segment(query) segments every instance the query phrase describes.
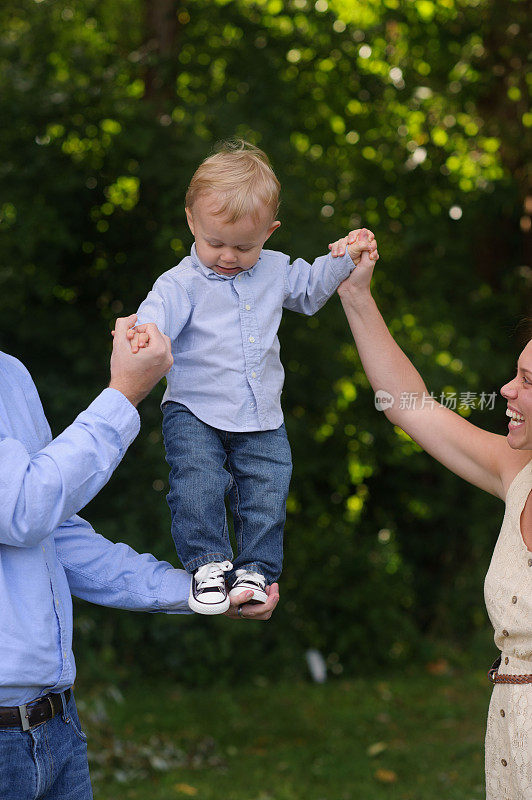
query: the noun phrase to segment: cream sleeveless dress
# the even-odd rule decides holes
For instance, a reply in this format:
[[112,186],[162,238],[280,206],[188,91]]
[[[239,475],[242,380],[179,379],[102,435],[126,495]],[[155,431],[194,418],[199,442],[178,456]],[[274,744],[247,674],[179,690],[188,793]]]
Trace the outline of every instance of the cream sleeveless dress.
[[[501,651],[500,674],[532,674],[532,552],[527,549],[521,534],[520,518],[532,486],[532,459],[516,476],[509,488],[506,499],[506,512],[485,582],[485,599],[487,610],[495,632],[494,637],[496,645]],[[489,708],[486,738],[486,800],[532,800],[532,684],[495,684]]]

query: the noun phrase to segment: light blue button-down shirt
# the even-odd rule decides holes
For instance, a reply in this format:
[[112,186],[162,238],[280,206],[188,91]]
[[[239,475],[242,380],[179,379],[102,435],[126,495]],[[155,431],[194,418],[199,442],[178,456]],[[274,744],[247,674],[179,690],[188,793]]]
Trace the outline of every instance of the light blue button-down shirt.
[[253,267],[232,277],[219,275],[200,261],[194,244],[190,256],[159,277],[138,311],[138,323],[154,322],[172,340],[173,366],[167,377],[168,384],[163,399],[182,403],[197,417],[211,426],[224,430],[241,432],[277,429],[283,421],[280,399],[284,380],[284,371],[279,357],[280,347],[277,335],[284,307],[310,316],[321,308],[355,266],[348,253],[341,257],[322,256],[310,264],[301,258],[291,262],[288,255],[264,249]]
[[162,611],[170,613],[188,612],[189,575],[149,555],[140,555],[124,544],[114,544],[99,535],[77,514],[107,482],[139,428],[138,412],[120,392],[108,388],[53,442],[37,391],[28,372],[18,360],[0,352],[0,706],[20,705],[51,691],[60,692],[72,684],[76,675],[72,647],[72,595],[100,604],[133,610]]

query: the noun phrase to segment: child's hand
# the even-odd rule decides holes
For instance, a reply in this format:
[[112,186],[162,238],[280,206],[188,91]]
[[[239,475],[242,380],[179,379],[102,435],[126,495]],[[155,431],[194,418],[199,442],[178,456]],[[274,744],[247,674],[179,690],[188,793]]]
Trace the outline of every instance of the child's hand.
[[149,340],[149,334],[146,330],[146,326],[139,326],[136,328],[129,328],[126,335],[130,342],[131,349],[132,353],[137,353],[142,348],[147,347]]
[[377,247],[377,243],[372,232],[364,228],[352,231],[346,236],[329,245],[332,257],[344,256],[346,248],[355,265],[359,265],[362,252],[368,252],[369,256],[372,260],[376,261],[378,257]]

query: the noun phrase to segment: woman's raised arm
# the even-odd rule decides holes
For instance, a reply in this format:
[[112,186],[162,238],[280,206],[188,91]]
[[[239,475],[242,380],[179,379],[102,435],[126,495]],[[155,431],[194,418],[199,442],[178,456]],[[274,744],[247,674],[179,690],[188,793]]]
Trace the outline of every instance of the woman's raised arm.
[[521,456],[510,449],[505,437],[487,432],[469,422],[459,415],[435,402],[420,408],[401,407],[400,398],[405,393],[421,398],[427,390],[422,377],[392,337],[371,294],[370,285],[375,262],[364,252],[360,264],[340,286],[338,290],[365,372],[374,391],[383,393],[382,409],[390,422],[400,427],[425,450],[452,471],[473,484],[503,499],[506,492],[505,474],[514,470],[507,468],[509,462],[520,462]]

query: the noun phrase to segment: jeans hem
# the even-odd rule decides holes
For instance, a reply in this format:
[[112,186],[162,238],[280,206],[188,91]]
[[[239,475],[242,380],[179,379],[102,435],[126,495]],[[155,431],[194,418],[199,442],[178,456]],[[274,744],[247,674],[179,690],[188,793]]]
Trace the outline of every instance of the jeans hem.
[[233,554],[227,555],[219,553],[212,553],[201,556],[199,556],[183,564],[186,571],[191,574],[201,566],[214,562],[222,562],[227,560],[232,563],[233,558]]

